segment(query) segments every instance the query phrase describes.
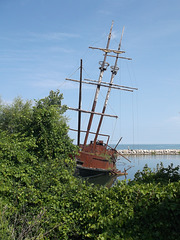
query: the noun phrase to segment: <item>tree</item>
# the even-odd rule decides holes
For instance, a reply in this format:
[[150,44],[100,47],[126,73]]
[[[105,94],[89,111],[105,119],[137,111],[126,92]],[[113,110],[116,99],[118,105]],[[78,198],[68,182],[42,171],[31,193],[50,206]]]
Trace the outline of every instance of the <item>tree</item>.
[[180,233],[179,213],[180,201],[180,180],[179,167],[170,166],[165,169],[162,165],[154,173],[146,166],[143,171],[136,174],[134,180],[130,182],[120,181],[109,189],[90,185],[73,176],[75,162],[72,157],[76,153],[76,149],[68,135],[68,128],[64,114],[67,107],[60,104],[63,98],[59,91],[51,91],[49,96],[35,102],[34,107],[29,101],[25,102],[18,98],[10,105],[0,105],[0,227],[0,236],[6,240],[19,239],[69,239],[73,240],[77,239],[135,239],[139,240],[164,239],[170,240],[179,239]]
[[[28,101],[24,102],[19,97],[10,105],[1,105],[0,112],[0,184],[0,196],[3,196],[3,201],[11,210],[11,222],[13,222],[18,215],[21,220],[24,213],[27,223],[33,217],[37,215],[44,209],[48,218],[54,211],[52,207],[66,190],[66,186],[70,184],[74,179],[73,175],[75,163],[73,156],[77,150],[68,135],[68,127],[66,122],[66,118],[62,115],[68,107],[60,104],[63,98],[59,91],[54,92],[52,90],[47,98],[36,101],[34,106]],[[22,226],[19,223],[16,227],[19,233]],[[54,212],[54,219],[56,214]]]

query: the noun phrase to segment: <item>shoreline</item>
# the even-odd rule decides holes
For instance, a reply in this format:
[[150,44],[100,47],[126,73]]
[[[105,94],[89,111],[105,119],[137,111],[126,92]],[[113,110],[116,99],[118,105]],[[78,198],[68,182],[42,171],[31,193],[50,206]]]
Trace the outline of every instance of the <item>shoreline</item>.
[[132,150],[128,149],[124,149],[122,150],[117,150],[117,151],[121,156],[121,154],[126,155],[180,155],[180,149],[167,149],[151,150],[135,149],[136,150],[130,149]]

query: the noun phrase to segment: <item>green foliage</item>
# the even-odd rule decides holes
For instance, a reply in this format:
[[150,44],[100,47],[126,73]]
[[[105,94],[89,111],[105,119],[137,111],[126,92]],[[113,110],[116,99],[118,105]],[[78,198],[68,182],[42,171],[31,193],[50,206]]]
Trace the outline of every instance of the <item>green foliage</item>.
[[[10,105],[1,105],[0,112],[0,185],[0,194],[3,198],[4,203],[8,208],[11,213],[10,221],[14,222],[18,215],[21,220],[22,214],[25,210],[29,220],[38,215],[42,208],[49,208],[47,216],[51,211],[52,206],[65,190],[66,184],[70,184],[73,178],[72,174],[74,171],[74,162],[71,157],[75,154],[76,149],[68,135],[68,128],[65,119],[61,114],[65,112],[66,106],[61,106],[62,95],[59,91],[55,92],[51,91],[49,96],[36,102],[34,106],[27,102],[23,103],[22,99],[17,99]],[[17,229],[22,228],[18,225]],[[18,229],[17,234],[21,231]]]
[[142,172],[137,172],[133,181],[119,181],[110,189],[93,186],[73,177],[74,167],[74,162],[70,156],[74,156],[76,149],[68,135],[68,130],[66,119],[63,115],[67,107],[60,104],[63,98],[59,91],[55,92],[51,91],[48,97],[35,102],[34,106],[28,101],[24,103],[21,99],[16,99],[13,104],[9,105],[0,104],[0,222],[0,233],[1,239],[9,240],[16,239],[70,239],[74,240],[85,239],[129,239],[138,240],[165,239],[169,240],[179,239],[180,233],[180,225],[179,221],[180,215],[180,178],[179,167],[175,168],[171,165],[166,168],[161,165],[153,172],[146,165]]
[[11,105],[3,105],[1,102],[0,107],[0,129],[6,131],[7,131],[8,134],[15,133],[20,133],[18,132],[24,133],[26,132],[28,128],[31,124],[32,120],[32,107],[31,109],[32,104],[31,101],[27,101],[24,103],[22,99],[18,98],[17,97]]
[[7,210],[7,206],[3,206],[2,203],[2,199],[0,199],[0,233],[1,239],[11,240],[12,238],[11,239],[12,230],[9,223],[9,214]]
[[62,95],[57,95],[60,93],[55,93],[51,91],[50,96],[44,99],[39,100],[36,105],[33,109],[33,120],[32,124],[31,133],[36,138],[38,147],[37,152],[38,157],[43,158],[51,158],[62,157],[63,153],[65,157],[73,151],[72,142],[69,138],[67,134],[68,132],[68,128],[65,119],[62,115],[67,107],[65,106],[61,106]]
[[164,167],[162,161],[159,166],[159,164],[157,165],[157,169],[153,171],[146,165],[145,166],[142,172],[139,171],[135,174],[133,183],[134,182],[137,183],[153,183],[157,184],[159,183],[163,184],[167,184],[170,182],[175,182],[180,181],[179,166],[173,168],[173,164],[170,165],[166,168]]

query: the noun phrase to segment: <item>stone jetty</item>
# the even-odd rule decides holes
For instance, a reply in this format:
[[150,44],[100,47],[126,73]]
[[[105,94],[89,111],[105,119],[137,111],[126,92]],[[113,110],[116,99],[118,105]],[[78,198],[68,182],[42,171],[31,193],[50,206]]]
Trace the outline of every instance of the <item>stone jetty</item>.
[[180,149],[167,149],[153,150],[149,150],[137,149],[135,150],[125,149],[123,150],[118,150],[119,155],[120,154],[127,155],[179,155],[180,153]]

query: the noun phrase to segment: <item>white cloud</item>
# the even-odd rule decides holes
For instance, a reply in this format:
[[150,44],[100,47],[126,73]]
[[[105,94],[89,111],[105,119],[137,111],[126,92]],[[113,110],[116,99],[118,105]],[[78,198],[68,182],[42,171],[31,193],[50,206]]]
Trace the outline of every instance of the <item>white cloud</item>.
[[117,39],[118,36],[119,38],[119,33],[118,35],[117,31],[112,31],[112,35],[111,39]]
[[77,34],[72,33],[58,32],[41,33],[30,32],[32,33],[29,33],[30,38],[28,39],[31,40],[61,40],[69,38],[77,38],[81,37]]
[[50,88],[48,87],[54,88],[56,87],[57,89],[60,85],[60,81],[50,79],[47,79],[43,80],[31,81],[31,86],[37,87]]
[[168,121],[170,123],[176,126],[180,126],[180,113],[179,116],[174,116],[169,118]]
[[117,39],[119,41],[121,37],[122,33],[122,31],[112,31],[112,40],[115,39]]
[[52,47],[48,49],[49,51],[56,52],[70,53],[74,52],[74,50],[60,47]]
[[58,41],[66,39],[77,38],[81,37],[80,36],[79,34],[74,33],[56,32],[48,32],[44,33],[34,32],[27,32],[22,35],[23,34],[13,34],[13,36],[10,35],[6,36],[0,36],[0,39],[6,41],[25,41],[33,41],[31,42],[38,41]]
[[68,82],[64,80],[62,83],[62,81],[54,80],[50,78],[48,79],[40,80],[40,79],[36,81],[32,80],[34,81],[29,82],[29,86],[30,85],[37,88],[37,87],[40,88],[48,88],[55,89],[53,88],[60,89],[58,88],[65,89],[77,89],[78,87],[78,85],[71,83]]
[[98,14],[107,15],[111,15],[113,13],[111,11],[100,9],[102,10],[98,10]]

